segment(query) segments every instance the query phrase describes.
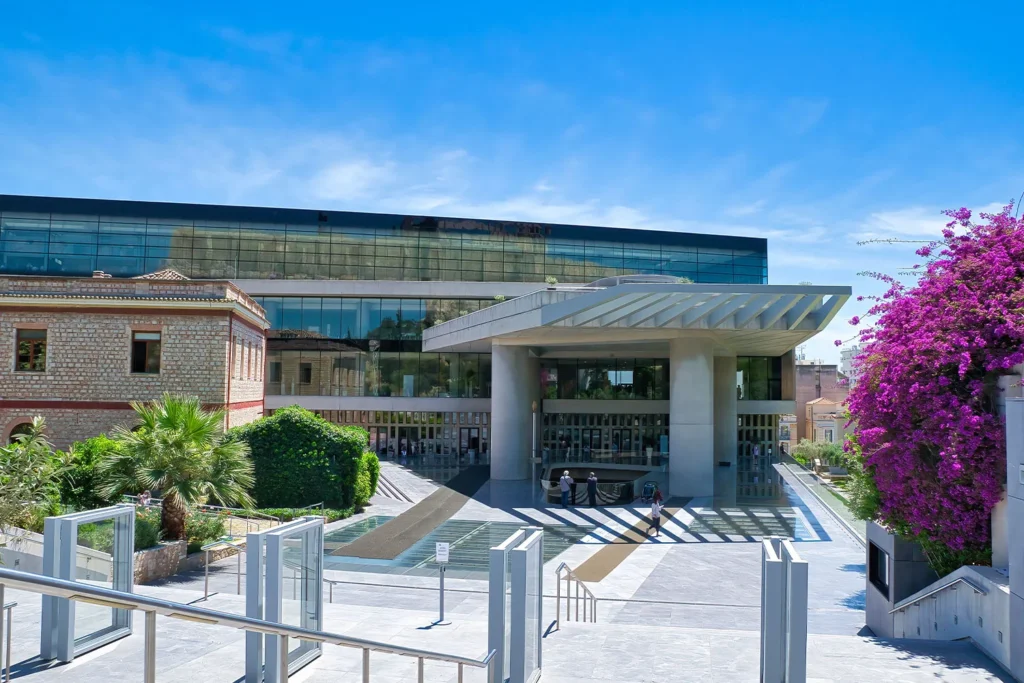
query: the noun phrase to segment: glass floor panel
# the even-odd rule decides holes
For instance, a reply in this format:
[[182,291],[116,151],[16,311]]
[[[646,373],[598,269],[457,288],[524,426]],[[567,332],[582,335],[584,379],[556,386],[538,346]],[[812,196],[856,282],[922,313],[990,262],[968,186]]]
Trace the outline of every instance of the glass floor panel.
[[[435,542],[448,542],[450,546],[450,561],[447,568],[447,576],[454,578],[482,578],[487,574],[490,548],[499,544],[526,524],[487,522],[464,520],[447,520],[393,560],[372,560],[360,558],[325,555],[325,569],[364,571],[398,574],[437,575],[437,566],[434,562]],[[587,537],[596,527],[589,526],[553,525],[544,527],[544,561],[550,560],[571,546]],[[326,553],[346,544],[391,518],[388,517],[372,517],[360,522],[327,534],[324,541]],[[352,529],[358,525],[364,525],[357,529]]]

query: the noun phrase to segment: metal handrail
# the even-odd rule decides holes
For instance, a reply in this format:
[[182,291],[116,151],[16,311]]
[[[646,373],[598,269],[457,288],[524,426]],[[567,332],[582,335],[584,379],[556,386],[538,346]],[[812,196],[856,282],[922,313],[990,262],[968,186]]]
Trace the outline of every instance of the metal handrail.
[[315,508],[319,508],[321,512],[320,516],[324,517],[325,504],[323,501],[316,503],[306,506],[300,508],[296,508],[296,511],[305,510],[311,510]]
[[[243,513],[251,517],[283,523],[280,517],[260,512],[254,509],[228,507],[206,504],[193,506],[197,509],[201,510],[218,510],[225,511],[229,513]],[[150,498],[148,506],[153,507],[158,507],[162,505],[162,499],[156,498]],[[126,499],[132,503],[138,505],[138,496],[125,494],[121,497]],[[242,517],[236,514],[232,516]]]
[[204,601],[208,599],[210,555],[210,550],[220,547],[231,547],[236,549],[237,565],[236,575],[237,577],[237,585],[236,589],[237,595],[241,595],[241,561],[242,553],[246,551],[246,545],[243,543],[236,542],[228,538],[221,538],[201,546],[200,550],[205,552]]
[[[569,565],[564,562],[555,570],[556,578],[556,629],[560,628],[561,616],[561,581],[564,573],[566,588],[566,610],[565,617],[566,621],[580,621],[596,623],[597,619],[597,597],[575,573]],[[583,609],[582,620],[580,616],[580,607],[581,601],[580,590],[581,586],[584,593],[582,601]],[[575,595],[572,595],[571,585],[575,584]],[[575,617],[570,609],[575,603]],[[588,617],[588,605],[591,610]]]
[[144,683],[155,683],[156,643],[155,617],[160,615],[201,624],[227,626],[249,632],[279,636],[282,654],[282,682],[288,679],[287,665],[290,639],[336,645],[362,650],[362,680],[366,683],[370,680],[370,653],[374,651],[413,658],[418,662],[418,682],[424,683],[424,660],[447,662],[458,665],[458,680],[462,682],[464,666],[490,669],[495,652],[491,651],[482,659],[412,648],[278,623],[164,600],[10,569],[0,568],[0,590],[4,585],[17,589],[119,609],[139,610],[146,614]]
[[[17,602],[3,603],[3,586],[0,584],[0,605],[2,605],[2,609],[6,614],[6,641],[5,648],[6,654],[0,658],[0,667],[5,672],[2,679],[5,683],[10,683],[11,679],[12,620],[12,616],[13,608],[17,606]],[[0,646],[3,646],[4,637],[3,628],[3,615],[0,615]]]
[[896,612],[901,611],[933,595],[953,586],[958,583],[963,583],[979,594],[987,596],[988,590],[963,577],[958,577],[931,590],[920,596],[908,598],[902,601],[887,613],[892,615]]

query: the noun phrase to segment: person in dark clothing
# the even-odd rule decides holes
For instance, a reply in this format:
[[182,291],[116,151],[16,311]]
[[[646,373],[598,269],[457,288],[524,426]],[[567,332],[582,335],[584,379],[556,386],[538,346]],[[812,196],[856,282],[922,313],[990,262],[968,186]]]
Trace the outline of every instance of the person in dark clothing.
[[587,481],[587,490],[590,507],[595,507],[597,500],[597,490],[598,480],[594,473],[590,472]]

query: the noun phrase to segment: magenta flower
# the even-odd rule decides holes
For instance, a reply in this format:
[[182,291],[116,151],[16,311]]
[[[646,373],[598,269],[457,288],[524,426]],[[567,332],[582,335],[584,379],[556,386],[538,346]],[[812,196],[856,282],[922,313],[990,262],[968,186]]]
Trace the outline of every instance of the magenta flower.
[[842,346],[843,342],[842,340],[838,339],[837,338],[834,342],[835,346],[838,347]]
[[999,375],[1007,373],[1024,360],[1024,317],[1020,292],[1024,290],[1024,221],[1013,218],[1008,207],[998,214],[981,216],[983,224],[973,224],[968,208],[946,212],[951,219],[940,242],[917,250],[920,256],[931,259],[914,287],[907,288],[888,275],[875,275],[890,287],[882,297],[876,298],[869,314],[877,317],[877,325],[861,333],[862,350],[857,359],[862,379],[851,390],[848,401],[852,419],[852,441],[874,478],[880,497],[878,516],[882,522],[937,541],[956,551],[985,549],[990,544],[990,517],[993,506],[1000,500],[1005,482],[1005,437],[1001,420],[992,407],[995,402],[986,398]]
[[849,321],[849,325],[855,326],[860,324],[860,317],[858,316],[853,316]]

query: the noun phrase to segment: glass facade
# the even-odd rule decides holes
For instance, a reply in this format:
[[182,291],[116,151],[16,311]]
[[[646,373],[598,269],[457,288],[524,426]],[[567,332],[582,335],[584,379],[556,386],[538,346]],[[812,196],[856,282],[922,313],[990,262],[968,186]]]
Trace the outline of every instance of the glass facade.
[[600,463],[657,466],[664,464],[663,458],[668,458],[669,415],[665,414],[610,414],[544,413],[541,418],[540,448],[543,463]]
[[343,425],[356,425],[364,427],[369,432],[369,448],[382,459],[403,460],[420,468],[450,469],[473,464],[488,464],[490,414],[485,412],[384,411],[327,410],[314,412],[330,422]]
[[737,464],[737,498],[776,498],[781,495],[781,484],[773,466],[778,460],[778,414],[738,415]]
[[767,283],[767,242],[758,238],[503,221],[327,211],[31,197],[0,195],[0,272],[22,274],[90,275],[95,269],[126,278],[170,267],[191,278],[542,282],[549,276],[565,283],[592,281],[603,277],[641,273],[687,277],[698,283]]
[[628,399],[667,400],[669,395],[668,359],[645,359],[622,358],[618,359],[564,359],[541,361],[541,396],[548,399]]
[[420,340],[424,329],[498,303],[493,299],[403,299],[343,297],[286,297],[258,296],[253,299],[264,308],[271,328],[270,336],[280,338],[294,337],[299,333],[305,337],[360,340]]
[[491,354],[461,353],[428,353],[416,351],[380,351],[372,340],[366,350],[342,343],[295,340],[302,348],[275,348],[276,342],[268,341],[266,385],[266,395],[307,396],[390,396],[436,398],[488,398],[491,394]]
[[744,357],[737,357],[737,399],[742,400],[782,400],[782,357]]

